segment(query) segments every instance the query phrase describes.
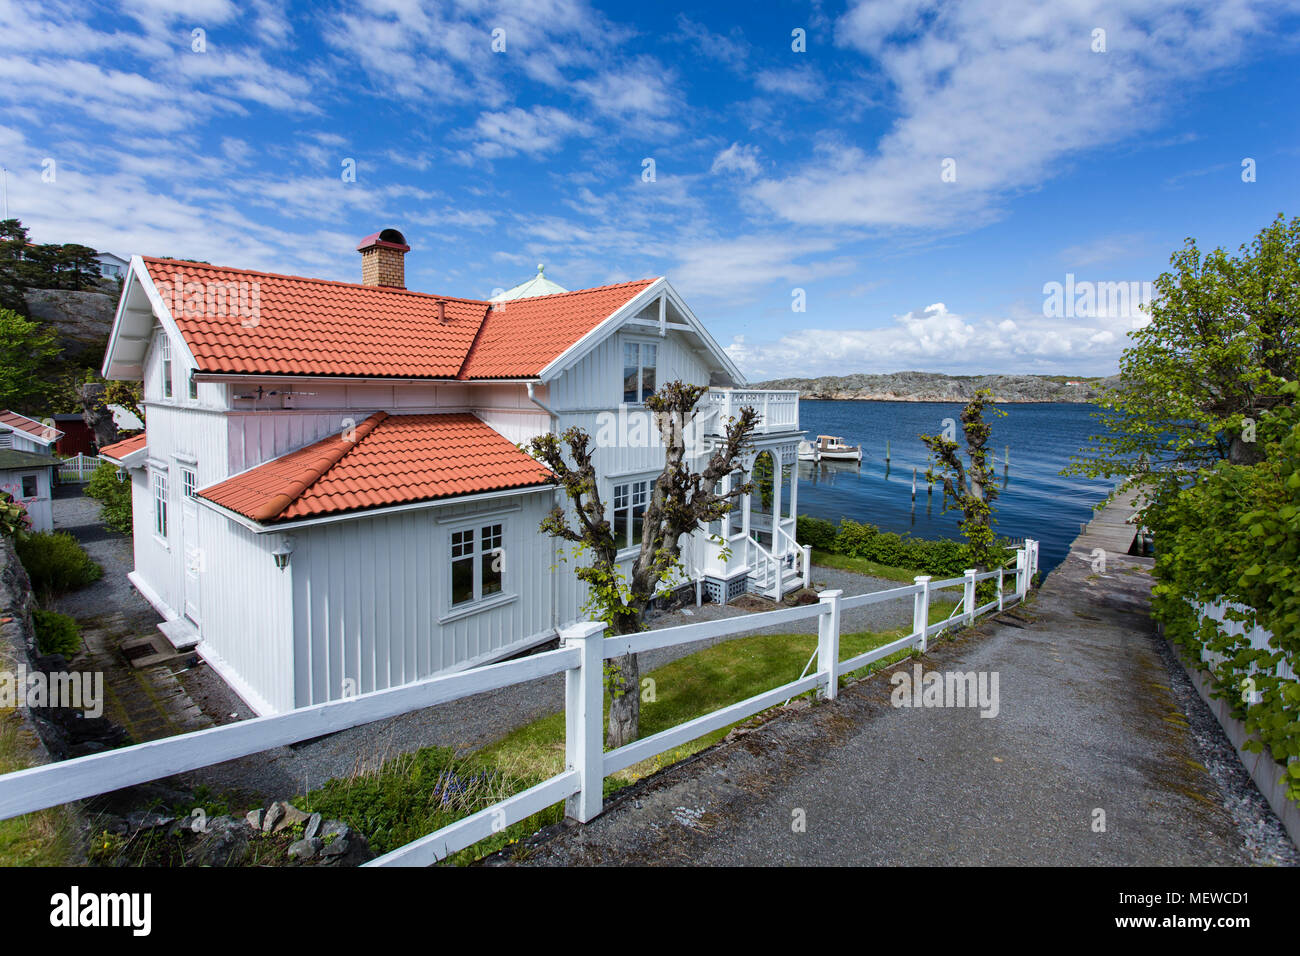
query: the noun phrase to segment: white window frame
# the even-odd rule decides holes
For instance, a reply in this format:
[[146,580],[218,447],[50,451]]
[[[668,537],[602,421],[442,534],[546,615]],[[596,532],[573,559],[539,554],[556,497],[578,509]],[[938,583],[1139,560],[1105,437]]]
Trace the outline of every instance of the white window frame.
[[152,530],[154,538],[165,547],[169,547],[169,476],[166,470],[152,469],[150,486],[152,501]]
[[182,493],[184,498],[197,499],[197,474],[195,468],[182,466],[181,468],[182,484]]
[[[635,518],[637,486],[644,485],[644,506],[648,507],[659,472],[645,473],[621,476],[611,479],[609,490],[608,520],[617,534],[617,513],[626,509],[629,513],[629,523],[627,532],[622,541],[616,541],[620,560],[640,549],[640,542],[629,543],[639,523]],[[625,503],[620,508],[618,488],[625,485],[628,489]]]
[[[510,588],[512,568],[507,553],[507,543],[511,541],[509,520],[498,512],[472,517],[467,517],[445,528],[444,548],[447,564],[445,581],[447,589],[441,623],[511,602],[518,596]],[[457,561],[469,559],[473,570],[472,596],[470,600],[454,604],[454,566]],[[500,585],[499,590],[484,595],[483,590],[483,557],[493,551],[501,556]],[[471,535],[472,550],[458,555],[454,554],[456,536],[466,533]],[[487,543],[490,547],[485,549],[485,532],[493,528],[499,529]]]
[[[40,483],[38,474],[30,474],[20,476],[20,480],[19,489],[22,494],[22,500],[29,500],[39,498],[40,494]],[[30,478],[35,484],[35,492],[31,495],[27,495],[23,489],[23,484]]]
[[194,372],[192,369],[187,377],[187,400],[194,403],[199,403],[198,381],[194,378]]
[[[644,377],[645,368],[653,368],[655,372],[655,387],[650,389],[650,393],[654,392],[660,384],[658,375],[659,341],[642,338],[624,337],[621,342],[620,357],[621,361],[620,374],[622,403],[630,406],[643,405],[646,393]],[[631,346],[637,347],[637,389],[635,401],[628,401],[626,390],[626,371],[628,367],[627,350]],[[644,359],[646,346],[655,349],[654,365],[646,366]]]
[[162,381],[162,399],[172,399],[174,391],[173,378],[173,368],[170,338],[164,330],[159,335],[159,351]]

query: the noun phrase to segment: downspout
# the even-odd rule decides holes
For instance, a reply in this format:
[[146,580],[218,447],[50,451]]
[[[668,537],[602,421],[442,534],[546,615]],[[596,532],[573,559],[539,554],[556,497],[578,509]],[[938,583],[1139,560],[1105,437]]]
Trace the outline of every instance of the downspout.
[[[558,635],[559,626],[558,589],[558,576],[555,572],[558,557],[557,553],[558,543],[557,539],[552,535],[551,543],[551,595],[552,625]],[[534,404],[549,415],[549,431],[554,435],[558,422],[559,416],[555,411],[535,396],[535,383],[530,382],[526,383],[527,398]]]

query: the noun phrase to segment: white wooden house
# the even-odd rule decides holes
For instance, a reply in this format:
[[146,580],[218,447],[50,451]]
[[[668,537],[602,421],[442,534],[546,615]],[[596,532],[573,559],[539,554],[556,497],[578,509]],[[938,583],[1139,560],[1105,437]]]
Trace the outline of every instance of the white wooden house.
[[660,383],[675,379],[714,386],[703,401],[691,449],[704,456],[726,416],[754,403],[763,414],[745,469],[768,481],[721,525],[684,543],[687,583],[722,601],[748,590],[775,595],[806,574],[806,555],[793,543],[799,432],[797,392],[746,392],[740,372],[664,277],[571,292],[538,278],[491,301],[430,295],[404,289],[405,238],[394,229],[362,241],[362,284],[349,284],[134,256],[130,264],[103,366],[106,378],[143,381],[148,432],[100,451],[128,471],[133,486],[135,567],[129,578],[166,619],[163,630],[177,646],[193,646],[261,714],[387,687],[508,656],[554,638],[558,627],[583,617],[584,589],[564,548],[538,530],[544,516],[564,499],[546,470],[516,447],[534,435],[581,425],[595,440],[603,496],[632,561],[647,493],[665,458],[643,400]]
[[8,410],[0,410],[0,490],[8,493],[25,507],[34,531],[53,531],[52,499],[55,469],[60,461],[53,455],[56,443],[64,434],[49,422],[42,422]]

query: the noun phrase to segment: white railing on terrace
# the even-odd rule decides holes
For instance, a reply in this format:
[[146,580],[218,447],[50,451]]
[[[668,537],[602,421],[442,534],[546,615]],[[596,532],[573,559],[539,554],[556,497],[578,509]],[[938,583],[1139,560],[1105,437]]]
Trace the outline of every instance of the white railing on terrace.
[[765,433],[799,430],[799,392],[795,390],[774,390],[711,388],[702,399],[702,407],[706,410],[717,410],[718,416],[712,424],[719,426],[729,418],[738,416],[742,408],[752,405],[758,413],[757,432]]
[[[826,699],[836,698],[839,678],[905,649],[927,649],[929,638],[958,623],[968,623],[1011,600],[1024,600],[1037,569],[1037,541],[1029,540],[1016,554],[1013,593],[1005,594],[1005,568],[937,581],[919,575],[911,585],[845,598],[839,590],[823,591],[817,604],[606,638],[604,623],[583,622],[561,630],[562,646],[557,650],[318,705],[0,775],[0,820],[295,743],[417,710],[563,672],[565,676],[566,769],[558,775],[371,861],[368,866],[429,865],[563,800],[567,815],[585,824],[602,812],[604,777],[813,690]],[[603,750],[603,660],[815,618],[819,619],[815,672],[609,752]],[[848,609],[912,597],[914,622],[908,635],[844,661],[839,660],[841,614]],[[962,601],[946,621],[929,624],[930,596],[940,589],[962,587]],[[997,597],[981,606],[975,606],[977,582],[996,579]]]

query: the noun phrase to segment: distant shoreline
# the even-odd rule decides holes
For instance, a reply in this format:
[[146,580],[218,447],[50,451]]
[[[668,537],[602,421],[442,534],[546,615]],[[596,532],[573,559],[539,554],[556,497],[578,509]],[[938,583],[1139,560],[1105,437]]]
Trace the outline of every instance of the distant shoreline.
[[938,373],[900,372],[885,374],[856,374],[810,378],[792,378],[772,380],[757,384],[755,388],[799,391],[801,399],[917,403],[964,403],[970,401],[979,389],[989,389],[999,404],[1096,403],[1105,389],[1118,385],[1118,375],[1107,378],[1028,375],[951,376]]

